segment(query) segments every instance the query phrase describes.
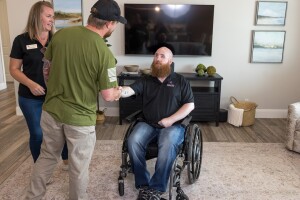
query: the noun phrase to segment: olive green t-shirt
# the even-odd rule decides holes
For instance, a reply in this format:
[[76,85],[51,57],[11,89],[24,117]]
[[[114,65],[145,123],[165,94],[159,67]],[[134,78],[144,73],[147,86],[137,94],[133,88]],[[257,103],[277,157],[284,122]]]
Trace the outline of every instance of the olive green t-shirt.
[[49,113],[53,118],[62,123],[78,126],[90,126],[96,124],[96,104],[99,91],[117,86],[117,82],[115,62],[115,58],[103,39],[96,33],[82,26],[60,29],[53,37],[45,53],[45,58],[51,61],[51,67],[47,87],[47,93],[43,109]]

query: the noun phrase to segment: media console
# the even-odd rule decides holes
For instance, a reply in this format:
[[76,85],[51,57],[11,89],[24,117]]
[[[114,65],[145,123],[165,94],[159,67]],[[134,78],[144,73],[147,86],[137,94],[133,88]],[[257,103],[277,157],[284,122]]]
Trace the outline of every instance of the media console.
[[[190,81],[192,88],[194,96],[195,104],[195,109],[191,113],[192,117],[192,121],[200,122],[203,121],[211,121],[216,122],[216,126],[220,125],[219,124],[220,103],[221,87],[221,81],[224,79],[218,73],[213,76],[199,76],[195,73],[178,73],[183,75],[186,79]],[[142,98],[139,96],[133,96],[135,97],[123,98],[119,99],[119,122],[121,126],[122,120],[129,115],[138,110],[142,108]],[[118,82],[120,86],[128,85],[134,81],[140,78],[145,75],[128,75],[120,74],[118,77]],[[204,86],[197,86],[202,82],[213,82],[213,86],[209,83]]]

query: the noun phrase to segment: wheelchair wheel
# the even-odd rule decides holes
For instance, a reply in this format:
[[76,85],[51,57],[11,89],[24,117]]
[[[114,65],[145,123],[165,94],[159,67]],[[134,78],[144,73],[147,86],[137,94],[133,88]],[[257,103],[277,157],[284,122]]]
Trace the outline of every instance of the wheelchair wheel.
[[180,178],[178,172],[179,174],[178,169],[179,171],[178,166],[178,161],[179,157],[177,156],[172,166],[171,173],[170,171],[169,186],[169,200],[173,199],[172,198],[173,191],[173,187],[176,187],[176,183],[178,182]]
[[176,200],[189,200],[188,196],[185,194],[179,194],[176,196]]
[[203,146],[202,135],[201,131],[198,125],[194,124],[192,128],[189,133],[188,144],[188,159],[189,163],[187,166],[188,174],[189,184],[192,184],[199,178],[201,165],[202,159],[202,150]]
[[[130,122],[130,124],[125,134],[122,147],[121,161],[122,161],[120,168],[121,168],[119,174],[118,183],[118,187],[119,195],[122,196],[124,195],[125,191],[124,183],[125,185],[124,179],[127,175],[127,173],[131,173],[133,172],[132,169],[128,151],[128,147],[127,145],[128,139],[130,135],[133,130],[134,126],[138,123],[138,119],[137,121],[136,118],[140,111],[138,112],[136,112],[132,114],[130,119],[129,117],[128,119],[131,123]],[[136,119],[134,120],[136,121],[131,122],[133,119]]]
[[119,195],[122,196],[124,195],[124,179],[121,177],[119,177],[118,181],[118,185]]

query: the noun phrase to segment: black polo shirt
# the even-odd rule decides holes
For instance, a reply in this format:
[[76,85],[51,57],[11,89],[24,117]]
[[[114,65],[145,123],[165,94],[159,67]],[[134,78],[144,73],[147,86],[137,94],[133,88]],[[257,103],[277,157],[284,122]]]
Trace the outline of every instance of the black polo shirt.
[[[43,63],[42,61],[43,55],[40,50],[40,49],[44,47],[42,45],[39,41],[35,40],[31,40],[27,32],[22,34],[18,35],[14,40],[12,48],[10,55],[11,58],[20,59],[22,59],[23,64],[22,69],[23,73],[30,79],[42,86],[42,87],[46,89],[46,86],[44,82],[43,73]],[[19,86],[18,94],[23,97],[33,99],[44,99],[46,95],[40,96],[35,96],[33,95],[28,87],[20,83]],[[48,44],[47,42],[46,47]]]
[[194,102],[192,90],[189,83],[182,75],[176,73],[172,73],[161,83],[156,77],[150,76],[144,76],[129,86],[134,90],[136,95],[141,95],[143,104],[143,114],[147,122],[151,124],[157,124],[162,118],[169,117],[181,108],[184,104]]

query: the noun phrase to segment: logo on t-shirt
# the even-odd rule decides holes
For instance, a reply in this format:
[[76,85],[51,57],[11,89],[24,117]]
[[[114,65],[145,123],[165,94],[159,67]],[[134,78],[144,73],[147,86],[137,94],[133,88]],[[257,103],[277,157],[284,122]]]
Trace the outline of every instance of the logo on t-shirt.
[[106,71],[108,72],[108,77],[110,82],[114,82],[117,81],[116,71],[116,67],[112,68],[110,68]]

